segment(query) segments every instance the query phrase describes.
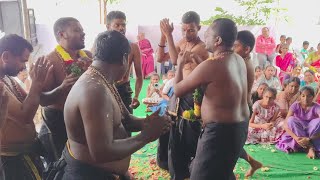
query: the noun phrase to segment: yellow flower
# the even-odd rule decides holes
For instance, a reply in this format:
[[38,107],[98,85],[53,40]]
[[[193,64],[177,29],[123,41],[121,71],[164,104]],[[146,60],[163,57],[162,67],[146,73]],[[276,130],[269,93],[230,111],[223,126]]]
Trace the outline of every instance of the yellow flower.
[[201,106],[195,103],[194,104],[194,110],[199,110],[200,112]]
[[261,170],[263,172],[264,172],[271,170],[267,167],[262,167]]
[[191,115],[189,111],[184,111],[183,114],[183,118],[188,119],[192,118],[191,117]]
[[316,171],[319,169],[317,167],[313,167],[313,170]]
[[197,109],[196,110],[195,108],[194,113],[196,117],[201,117],[201,111]]

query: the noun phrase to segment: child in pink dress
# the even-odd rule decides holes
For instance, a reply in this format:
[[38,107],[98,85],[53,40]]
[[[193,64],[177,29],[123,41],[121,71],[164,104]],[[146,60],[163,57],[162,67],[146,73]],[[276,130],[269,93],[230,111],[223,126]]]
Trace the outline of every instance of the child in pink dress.
[[277,90],[269,87],[263,91],[263,99],[258,101],[254,103],[253,108],[253,113],[249,125],[249,129],[248,133],[247,144],[255,144],[259,143],[264,144],[274,144],[283,132],[282,127],[282,120],[277,118],[280,111],[280,107],[275,103],[275,99],[277,94]]

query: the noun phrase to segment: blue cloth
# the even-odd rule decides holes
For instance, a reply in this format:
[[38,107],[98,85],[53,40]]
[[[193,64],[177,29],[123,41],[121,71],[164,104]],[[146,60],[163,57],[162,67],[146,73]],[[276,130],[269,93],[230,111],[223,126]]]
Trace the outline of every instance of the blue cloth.
[[[168,101],[164,99],[161,101],[160,101],[158,105],[150,107],[150,110],[153,112],[155,112],[160,109],[160,115],[163,115],[166,111],[166,109],[168,105]],[[170,97],[173,95],[174,91],[173,92],[173,87],[171,87],[167,95]]]

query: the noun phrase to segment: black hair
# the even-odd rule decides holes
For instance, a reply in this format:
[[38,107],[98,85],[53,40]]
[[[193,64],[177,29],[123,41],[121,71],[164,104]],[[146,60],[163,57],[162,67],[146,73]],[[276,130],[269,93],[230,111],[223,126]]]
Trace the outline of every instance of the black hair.
[[243,44],[245,46],[250,47],[250,53],[253,49],[255,44],[255,39],[254,35],[249,31],[245,30],[243,31],[239,31],[237,35],[237,40],[241,42],[241,44]]
[[267,87],[268,87],[270,86],[266,83],[260,83],[258,87],[259,87],[263,85]]
[[281,35],[280,38],[285,37],[286,39],[286,35]]
[[237,37],[237,27],[235,23],[235,22],[230,19],[226,18],[219,18],[215,20],[214,20],[210,27],[216,34],[216,35],[221,37],[222,39],[222,43],[227,47],[232,47]]
[[300,95],[301,95],[303,91],[307,91],[314,97],[315,97],[315,93],[314,88],[313,88],[310,86],[305,86],[301,88],[300,91]]
[[275,70],[277,69],[272,65],[270,64],[266,66],[264,70],[264,71],[268,69],[270,67],[271,67]]
[[130,45],[126,37],[119,32],[115,31],[106,31],[104,32],[99,34],[95,41],[94,48],[95,50],[94,55],[94,59],[97,59],[112,64],[122,64],[123,62],[123,57],[128,55],[130,52]]
[[259,70],[263,70],[264,69],[260,66],[256,66],[254,70],[256,72],[259,68]]
[[111,11],[107,14],[106,19],[107,17],[107,24],[111,24],[111,22],[115,19],[121,19],[126,20],[126,16],[125,13],[124,13],[121,11]]
[[0,40],[0,55],[4,54],[3,53],[3,52],[8,51],[14,55],[15,56],[21,56],[25,50],[26,49],[27,49],[31,52],[33,51],[33,47],[32,46],[27,40],[22,37],[15,34],[10,34],[3,36]]
[[309,45],[309,42],[308,41],[304,41],[303,43],[303,47],[305,45]]
[[297,84],[300,85],[300,79],[297,77],[289,77],[291,78],[284,80],[288,82],[286,82],[287,85],[293,82],[299,83]]
[[314,71],[313,71],[309,69],[304,72],[304,73],[308,72],[314,76],[315,75]]
[[195,23],[196,25],[200,25],[200,18],[199,14],[193,11],[189,11],[185,13],[182,17],[182,23],[186,24]]
[[53,28],[55,37],[58,42],[59,40],[59,32],[61,32],[65,31],[65,30],[70,24],[70,22],[79,22],[76,18],[70,17],[61,17],[63,18],[59,18],[54,24]]
[[267,87],[263,92],[264,95],[266,92],[271,92],[274,98],[276,98],[277,94],[277,90],[276,89],[271,87]]

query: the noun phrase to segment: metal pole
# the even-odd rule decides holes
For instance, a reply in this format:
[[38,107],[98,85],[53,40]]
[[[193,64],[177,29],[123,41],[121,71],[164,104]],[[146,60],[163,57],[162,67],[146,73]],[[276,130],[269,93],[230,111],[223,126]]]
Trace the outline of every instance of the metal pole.
[[27,13],[29,13],[27,8],[27,4],[26,0],[21,0],[21,9],[23,24],[24,34],[25,40],[26,38],[29,42],[31,40],[30,37],[31,39],[30,29],[29,14]]

